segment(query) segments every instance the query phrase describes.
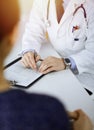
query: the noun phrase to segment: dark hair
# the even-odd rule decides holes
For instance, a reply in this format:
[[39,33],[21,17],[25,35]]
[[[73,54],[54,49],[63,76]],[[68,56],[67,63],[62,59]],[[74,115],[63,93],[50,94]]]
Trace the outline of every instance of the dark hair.
[[19,19],[19,7],[18,0],[0,0],[0,42],[3,38],[3,37],[7,36],[10,32],[11,33],[14,27],[17,23]]

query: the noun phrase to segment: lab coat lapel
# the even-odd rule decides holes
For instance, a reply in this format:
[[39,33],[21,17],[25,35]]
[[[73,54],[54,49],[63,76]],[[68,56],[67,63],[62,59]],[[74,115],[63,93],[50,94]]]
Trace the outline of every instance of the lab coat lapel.
[[61,20],[60,23],[59,30],[61,26],[64,22],[65,22],[68,17],[69,19],[70,14],[71,16],[75,10],[79,5],[83,4],[86,0],[70,0],[70,1],[67,7]]

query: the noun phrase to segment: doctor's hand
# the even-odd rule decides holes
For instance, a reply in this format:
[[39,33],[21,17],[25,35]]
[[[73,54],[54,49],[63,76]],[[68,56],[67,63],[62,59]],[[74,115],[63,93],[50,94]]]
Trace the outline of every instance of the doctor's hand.
[[46,74],[50,72],[55,71],[64,70],[65,69],[65,65],[63,59],[54,57],[52,56],[50,56],[48,57],[42,61],[41,66],[40,64],[39,72],[43,74]]
[[73,130],[93,130],[93,126],[91,121],[87,115],[81,110],[77,110],[73,112],[68,112],[69,118],[73,120],[72,124],[73,122]]
[[21,60],[22,64],[26,67],[28,68],[37,69],[36,62],[40,59],[40,55],[36,54],[38,53],[30,52],[28,52],[24,54]]

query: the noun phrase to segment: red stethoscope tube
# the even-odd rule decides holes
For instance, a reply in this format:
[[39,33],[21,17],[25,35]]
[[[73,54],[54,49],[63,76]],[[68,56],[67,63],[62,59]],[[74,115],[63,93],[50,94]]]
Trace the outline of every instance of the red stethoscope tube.
[[86,11],[83,5],[82,3],[80,6],[76,8],[73,14],[73,17],[79,9],[82,8],[84,12],[84,17],[86,20],[87,16]]

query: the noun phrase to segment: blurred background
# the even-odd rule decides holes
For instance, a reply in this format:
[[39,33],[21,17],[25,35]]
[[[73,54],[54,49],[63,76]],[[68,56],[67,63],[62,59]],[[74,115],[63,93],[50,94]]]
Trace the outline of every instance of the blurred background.
[[[15,41],[17,44],[15,44],[12,52],[11,52],[13,56],[12,58],[16,57],[13,55],[13,50],[14,52],[15,48],[18,48],[15,46],[19,46],[17,45],[21,46],[22,42],[22,38],[24,33],[26,24],[28,20],[30,12],[32,8],[32,5],[34,0],[19,0],[20,8],[20,15],[19,24],[18,33],[17,37]],[[20,52],[22,51],[20,50],[21,51],[17,50],[15,51]],[[14,59],[9,59],[9,61],[13,60]],[[7,64],[8,62],[6,58]],[[9,57],[11,54],[8,56]]]
[[21,14],[23,15],[24,14],[28,14],[32,6],[34,0],[19,0],[21,9]]
[[[10,63],[10,61],[14,60],[13,59],[18,57],[19,51],[21,54],[21,50],[19,50],[17,46],[21,46],[19,48],[21,49],[22,42],[22,38],[24,33],[26,24],[28,20],[30,12],[32,8],[32,5],[34,0],[19,0],[20,8],[20,14],[21,12],[19,22],[18,34],[15,41],[16,43],[13,48],[10,54],[6,59],[5,64]],[[15,53],[15,50],[17,53],[16,57],[14,51]]]

